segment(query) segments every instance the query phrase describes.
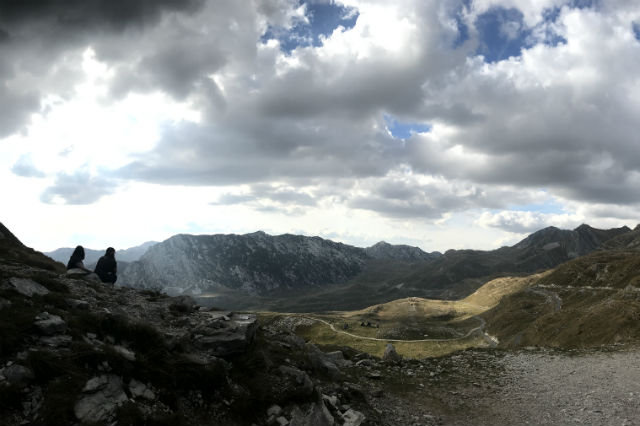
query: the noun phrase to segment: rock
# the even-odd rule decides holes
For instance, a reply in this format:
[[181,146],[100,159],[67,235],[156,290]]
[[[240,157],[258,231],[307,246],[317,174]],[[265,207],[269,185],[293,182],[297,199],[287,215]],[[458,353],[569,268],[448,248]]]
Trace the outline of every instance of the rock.
[[12,304],[10,301],[2,298],[0,298],[0,310],[1,310],[6,307],[10,307]]
[[65,321],[60,317],[56,315],[49,314],[48,312],[44,312],[36,316],[34,324],[37,328],[41,334],[47,335],[51,336],[52,335],[64,333],[67,329],[67,325]]
[[287,366],[280,366],[279,371],[284,375],[289,376],[294,378],[297,385],[296,393],[300,394],[302,396],[306,396],[311,394],[313,390],[314,385],[307,373],[296,368]]
[[219,328],[215,328],[211,326],[201,327],[197,330],[201,335],[194,338],[194,343],[201,348],[208,350],[212,355],[222,357],[241,353],[245,352],[246,348],[253,340],[257,326],[257,320],[255,314],[250,314],[239,317],[234,317],[228,321],[218,321]]
[[382,358],[384,361],[394,363],[398,363],[402,361],[402,356],[397,353],[395,348],[392,343],[388,343],[385,349],[385,351]]
[[296,406],[292,411],[292,417],[289,426],[332,426],[335,424],[335,420],[321,400],[320,401],[310,404],[308,408],[304,409]]
[[35,377],[33,371],[28,368],[18,364],[13,364],[4,368],[1,373],[10,384],[20,387],[24,387],[28,385]]
[[195,300],[191,297],[187,295],[181,295],[173,298],[171,303],[169,305],[169,310],[176,314],[183,314],[187,315],[198,309],[198,306]]
[[353,362],[344,358],[344,355],[342,351],[332,351],[334,352],[329,352],[325,353],[325,356],[329,359],[333,361],[338,367],[351,367],[353,364]]
[[112,419],[118,406],[128,400],[122,386],[122,381],[118,376],[112,375],[102,375],[91,379],[86,383],[83,389],[83,395],[74,406],[74,412],[79,421],[86,423],[95,423],[107,421]]
[[327,356],[328,355],[321,351],[314,345],[310,343],[306,345],[307,355],[312,366],[315,370],[326,375],[333,380],[337,380],[341,378],[342,374],[335,363],[332,358]]
[[131,362],[135,361],[136,358],[135,353],[128,349],[120,345],[113,345],[113,350],[124,358]]
[[280,416],[275,419],[275,423],[276,423],[280,426],[288,426],[289,424],[289,422],[285,417],[281,416]]
[[143,398],[151,401],[155,400],[155,393],[146,385],[132,378],[129,383],[129,389],[131,393],[134,398]]
[[374,363],[372,360],[368,359],[361,359],[355,363],[356,366],[369,367],[374,365]]
[[87,310],[91,307],[87,301],[69,298],[68,297],[65,301],[65,302],[69,307],[80,310]]
[[277,417],[281,415],[282,413],[282,408],[278,405],[272,405],[267,411],[267,415],[269,416],[273,416]]
[[99,284],[106,284],[101,281],[98,275],[92,272],[88,272],[81,269],[75,268],[67,271],[66,273],[67,277],[71,278],[80,279],[94,283]]
[[21,278],[13,277],[8,280],[11,287],[24,296],[31,297],[35,294],[40,295],[46,295],[50,291],[40,284],[30,279],[26,278]]
[[343,426],[360,426],[366,419],[363,413],[352,409],[348,410],[342,414],[344,421]]
[[71,344],[72,340],[72,336],[68,335],[55,335],[53,336],[49,336],[41,337],[40,340],[41,344],[51,347],[67,347]]

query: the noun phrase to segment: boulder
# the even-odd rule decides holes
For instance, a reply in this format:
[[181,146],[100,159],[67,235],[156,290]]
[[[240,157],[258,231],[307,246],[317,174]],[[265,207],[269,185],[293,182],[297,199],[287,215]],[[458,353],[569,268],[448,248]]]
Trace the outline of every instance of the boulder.
[[77,299],[67,298],[66,300],[65,298],[65,303],[70,307],[74,309],[83,310],[87,310],[91,307],[87,301]]
[[34,324],[41,334],[51,336],[57,334],[61,334],[65,332],[67,328],[66,322],[60,317],[56,315],[49,314],[48,312],[44,312],[36,316]]
[[8,280],[10,286],[18,292],[24,296],[31,297],[35,294],[40,295],[45,295],[49,293],[49,290],[40,284],[28,278],[23,278],[13,277]]
[[344,421],[343,426],[360,426],[366,419],[363,413],[352,409],[349,409],[341,415]]
[[322,401],[321,398],[320,400],[304,408],[296,406],[292,411],[292,417],[289,426],[332,426],[335,424],[335,420]]
[[199,308],[195,300],[191,297],[187,295],[181,295],[173,298],[169,306],[169,310],[175,314],[183,314],[187,315]]
[[223,357],[246,352],[247,347],[253,340],[257,327],[257,320],[255,314],[248,314],[238,315],[234,314],[225,321],[223,317],[209,324],[205,327],[199,327],[197,332],[202,333],[194,337],[194,343],[198,346],[208,351],[213,355]]
[[143,398],[151,401],[155,400],[155,394],[150,388],[150,387],[132,378],[129,383],[129,389],[131,393],[134,398]]
[[384,361],[394,363],[398,363],[402,361],[402,356],[398,354],[393,344],[389,343],[388,343],[385,349],[385,351],[382,358]]
[[307,373],[294,367],[286,366],[280,366],[279,369],[283,376],[293,378],[295,381],[295,385],[296,393],[300,396],[307,396],[311,394],[313,390],[314,385]]
[[24,387],[28,385],[35,377],[33,371],[28,368],[18,364],[13,364],[4,368],[1,373],[9,383],[18,387]]
[[326,354],[318,349],[314,344],[308,343],[306,346],[308,358],[314,370],[326,375],[333,380],[337,380],[341,378],[342,375],[335,362],[333,357]]
[[118,406],[125,402],[128,398],[123,389],[122,381],[119,376],[111,375],[101,375],[88,380],[83,389],[83,395],[74,406],[74,412],[77,419],[84,423],[95,423],[108,421],[112,419]]
[[123,346],[119,345],[113,345],[113,350],[127,360],[132,362],[135,361],[136,357],[134,352]]

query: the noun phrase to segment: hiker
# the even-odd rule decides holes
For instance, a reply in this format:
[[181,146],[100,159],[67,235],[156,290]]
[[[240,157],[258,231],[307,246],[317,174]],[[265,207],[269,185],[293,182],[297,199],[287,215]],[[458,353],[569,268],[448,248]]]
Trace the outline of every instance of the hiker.
[[100,278],[103,283],[115,283],[117,279],[117,263],[115,259],[115,248],[109,247],[106,251],[105,255],[100,258],[97,263],[94,271]]
[[85,258],[85,253],[84,248],[80,245],[78,245],[73,252],[67,264],[67,270],[76,269],[80,269],[87,272],[87,273],[91,273],[92,271],[88,269],[84,266],[83,261]]

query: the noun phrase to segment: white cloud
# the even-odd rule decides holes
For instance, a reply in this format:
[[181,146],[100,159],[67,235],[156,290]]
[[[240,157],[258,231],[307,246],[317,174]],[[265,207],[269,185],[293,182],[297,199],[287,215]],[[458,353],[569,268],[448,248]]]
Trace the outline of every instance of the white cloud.
[[[301,47],[286,55],[273,40],[264,44],[260,38],[271,25],[286,29],[305,18],[305,7],[289,0],[241,3],[229,0],[180,5],[160,2],[147,19],[135,14],[119,26],[115,19],[90,14],[83,19],[97,27],[58,28],[54,12],[36,8],[23,14],[36,14],[55,36],[43,41],[22,14],[6,25],[12,42],[0,44],[0,96],[10,102],[0,111],[0,150],[0,168],[33,200],[17,197],[13,211],[42,208],[41,202],[94,203],[86,206],[64,206],[72,221],[92,229],[80,214],[104,221],[110,209],[122,209],[155,219],[145,232],[167,229],[169,223],[213,231],[308,229],[359,241],[414,237],[413,229],[442,250],[447,230],[464,239],[463,226],[485,225],[471,241],[503,241],[513,232],[527,232],[544,225],[571,226],[577,218],[602,223],[631,219],[640,199],[640,155],[637,149],[640,107],[640,46],[630,24],[640,18],[640,8],[623,1],[603,1],[600,8],[573,9],[560,0],[475,0],[467,11],[458,0],[444,2],[351,0],[343,2],[359,11],[354,28],[337,28],[317,46]],[[535,27],[531,42],[520,57],[489,64],[473,54],[480,41],[472,20],[496,6],[521,10],[525,25],[503,22],[502,32],[511,39]],[[399,142],[386,132],[385,113],[403,122],[428,123],[432,129]],[[555,214],[507,209],[539,203],[541,190],[562,202],[567,213]],[[171,210],[145,200],[145,194],[160,199],[163,189],[191,209]],[[470,25],[470,41],[456,48],[458,18]],[[234,216],[214,225],[197,209]],[[555,23],[543,22],[544,11],[561,6]],[[566,43],[546,44],[550,33],[563,37]],[[47,218],[50,229],[64,216]],[[19,214],[11,212],[12,223],[20,223]],[[47,212],[63,207],[46,204]],[[3,187],[2,196],[14,191]]]

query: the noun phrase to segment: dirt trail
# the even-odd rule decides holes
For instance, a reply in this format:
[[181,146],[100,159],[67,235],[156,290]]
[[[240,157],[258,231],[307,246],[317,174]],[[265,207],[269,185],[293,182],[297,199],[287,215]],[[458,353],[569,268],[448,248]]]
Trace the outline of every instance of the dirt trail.
[[333,332],[343,334],[358,339],[375,341],[394,342],[414,343],[427,342],[445,342],[461,340],[465,339],[471,336],[471,335],[479,333],[484,337],[486,341],[495,346],[498,342],[496,338],[487,334],[484,330],[486,323],[483,318],[476,316],[475,319],[479,321],[479,326],[472,329],[462,336],[454,338],[440,339],[420,339],[416,340],[400,339],[378,338],[363,336],[336,329],[334,325],[327,321],[322,319],[311,317],[301,317],[305,319],[322,323],[328,326]]
[[443,417],[445,425],[505,425],[509,424],[532,425],[635,425],[640,423],[640,350],[611,351],[576,354],[548,352],[520,352],[497,357],[490,362],[502,372],[490,380],[460,389],[451,398],[455,400],[449,406],[453,411]]

